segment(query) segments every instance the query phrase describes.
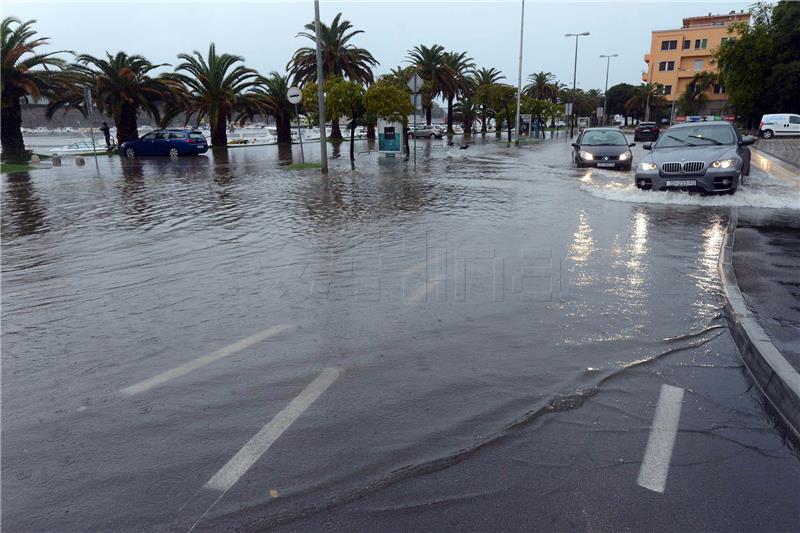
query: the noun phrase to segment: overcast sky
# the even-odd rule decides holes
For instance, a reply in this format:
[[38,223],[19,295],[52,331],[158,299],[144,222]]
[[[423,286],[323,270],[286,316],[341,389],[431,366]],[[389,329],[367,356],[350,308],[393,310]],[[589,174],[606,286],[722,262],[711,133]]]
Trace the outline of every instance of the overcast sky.
[[[68,49],[95,55],[122,50],[143,55],[155,63],[175,63],[178,52],[207,51],[208,44],[215,41],[218,50],[244,56],[247,65],[265,73],[274,70],[282,72],[295,49],[311,42],[295,35],[314,17],[313,0],[278,1],[212,2],[202,0],[165,2],[104,0],[99,2],[2,0],[3,15],[37,20],[36,30],[50,38],[54,49]],[[539,2],[528,0],[526,4],[523,64],[523,76],[542,70],[554,73],[560,81],[571,85],[575,38],[564,38],[564,33],[592,32],[580,40],[577,77],[579,89],[604,88],[606,63],[598,55],[619,53],[612,61],[608,86],[621,82],[640,83],[644,68],[643,55],[648,51],[652,29],[679,28],[683,17],[748,9],[748,2]],[[478,66],[499,68],[511,83],[516,83],[519,38],[520,2],[338,1],[321,1],[321,19],[328,24],[338,12],[364,32],[352,42],[369,50],[380,63],[377,75],[405,62],[407,51],[416,44],[440,44],[451,50],[468,51]]]

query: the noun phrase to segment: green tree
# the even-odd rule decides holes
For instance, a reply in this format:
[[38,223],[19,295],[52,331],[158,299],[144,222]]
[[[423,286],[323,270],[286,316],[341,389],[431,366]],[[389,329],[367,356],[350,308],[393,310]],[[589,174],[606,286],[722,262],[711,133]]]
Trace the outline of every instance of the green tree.
[[[365,32],[361,30],[354,30],[351,21],[341,19],[342,14],[338,13],[329,26],[323,23],[320,24],[323,79],[339,77],[367,84],[374,82],[373,68],[379,64],[369,51],[350,43],[354,37]],[[305,25],[305,31],[297,34],[297,36],[306,38],[314,43],[314,47],[302,47],[297,50],[287,65],[287,69],[292,77],[295,84],[303,85],[307,83],[316,81],[316,37],[315,24],[312,22]],[[331,114],[332,124],[331,139],[342,139],[337,115]]]
[[288,76],[272,71],[268,76],[260,78],[257,85],[252,92],[252,97],[258,101],[258,105],[246,106],[246,114],[251,117],[257,111],[273,116],[276,124],[278,143],[291,143],[291,122],[294,115],[294,105],[289,102],[288,98],[289,80]]
[[225,53],[217,55],[215,43],[211,43],[206,58],[198,51],[177,56],[183,61],[176,68],[176,72],[164,76],[173,91],[178,94],[169,116],[173,116],[179,112],[185,113],[187,119],[196,114],[198,122],[207,116],[210,124],[212,146],[227,146],[227,124],[235,119],[235,113],[239,116],[250,114],[262,104],[262,97],[251,90],[259,84],[261,79],[256,71],[243,65],[244,59],[240,56]]
[[[473,78],[474,91],[476,92],[482,87],[494,84],[505,78],[500,71],[494,68],[487,68],[483,67],[474,71]],[[485,134],[487,130],[487,123],[490,116],[488,105],[476,101],[479,106],[480,110],[479,112],[481,124],[481,133]]]
[[634,89],[633,95],[625,103],[625,109],[627,114],[640,120],[648,116],[647,110],[648,106],[652,109],[657,109],[666,106],[666,101],[663,97],[663,86],[657,84],[643,83]]
[[720,78],[727,94],[728,101],[747,125],[751,127],[766,113],[795,109],[800,98],[800,3],[782,0],[776,4],[758,3],[751,7],[752,19],[750,24],[742,23],[732,24],[728,30],[732,37],[720,46],[715,53],[714,59],[720,72]]
[[691,115],[699,114],[704,108],[709,97],[708,94],[717,80],[717,74],[710,72],[701,72],[694,75],[677,101],[677,107],[681,113]]
[[463,98],[453,105],[453,113],[454,119],[460,121],[462,125],[465,134],[470,135],[472,132],[473,123],[478,116],[480,110],[480,106],[476,102],[469,98]]
[[441,88],[441,92],[447,102],[447,134],[453,134],[453,103],[455,99],[464,96],[468,96],[472,91],[473,87],[470,75],[474,65],[465,52],[445,52],[443,56],[443,64],[446,68],[444,82]]
[[516,113],[516,88],[506,84],[495,83],[493,84],[485,85],[477,89],[475,95],[475,99],[478,103],[486,105],[492,112],[496,122],[496,134],[499,138],[501,134],[501,127],[504,121],[508,131],[508,139],[511,140],[511,128],[513,127]]
[[[160,105],[168,96],[170,89],[160,78],[151,76],[151,71],[165,65],[151,63],[141,55],[129,55],[121,51],[113,55],[107,52],[105,57],[96,57],[86,54],[77,56],[73,71],[77,73],[93,86],[93,92],[98,106],[104,114],[113,118],[117,131],[117,145],[138,138],[138,117],[141,111],[151,117],[158,123],[161,119]],[[51,115],[55,110],[63,105],[74,105],[82,100],[83,94],[77,93],[62,95],[54,100],[48,111]]]
[[554,85],[556,79],[553,73],[541,71],[537,73],[529,75],[527,84],[523,89],[523,93],[528,96],[538,99],[551,99],[555,97],[556,85]]
[[427,82],[422,89],[423,98],[422,105],[425,115],[427,125],[431,125],[433,100],[442,93],[443,87],[447,84],[450,74],[449,69],[445,64],[445,50],[443,46],[434,43],[432,46],[418,45],[408,52],[407,58],[421,78]]
[[610,115],[621,114],[624,116],[625,126],[628,127],[628,115],[624,104],[632,97],[634,96],[635,88],[633,85],[625,83],[621,83],[608,88],[606,95],[608,108],[607,113]]
[[332,78],[326,84],[326,106],[330,107],[332,113],[339,115],[347,115],[350,119],[348,127],[350,131],[350,156],[351,162],[355,162],[354,148],[355,130],[366,111],[364,100],[365,92],[364,86],[359,82],[352,80],[345,80],[342,78]]
[[25,154],[24,142],[21,130],[21,100],[29,97],[35,100],[54,95],[66,79],[58,75],[66,67],[66,62],[54,56],[62,51],[42,53],[36,50],[50,43],[48,37],[36,37],[36,31],[32,29],[35,19],[23,22],[14,17],[5,17],[0,24],[1,57],[0,62],[0,99],[2,103],[2,112],[0,112],[0,141],[4,158],[22,158]]
[[410,98],[410,91],[402,88],[390,80],[380,79],[368,87],[363,98],[365,111],[376,119],[381,118],[393,122],[401,122],[403,126],[403,136],[407,147],[407,131],[408,115],[414,111]]

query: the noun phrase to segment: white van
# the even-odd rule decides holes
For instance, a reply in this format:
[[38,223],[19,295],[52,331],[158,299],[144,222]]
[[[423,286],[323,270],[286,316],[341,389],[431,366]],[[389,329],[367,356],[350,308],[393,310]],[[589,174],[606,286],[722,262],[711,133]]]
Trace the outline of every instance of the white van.
[[771,114],[763,115],[759,127],[759,133],[763,138],[768,139],[774,136],[780,136],[795,135],[800,136],[800,115],[785,113],[783,114]]

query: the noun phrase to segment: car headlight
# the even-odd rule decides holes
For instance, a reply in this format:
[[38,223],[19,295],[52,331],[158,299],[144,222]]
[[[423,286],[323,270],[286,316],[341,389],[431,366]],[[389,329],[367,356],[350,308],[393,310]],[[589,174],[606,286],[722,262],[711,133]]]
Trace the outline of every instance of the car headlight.
[[657,165],[653,163],[647,162],[641,162],[639,166],[640,169],[646,171],[650,171],[655,170],[657,169]]
[[589,161],[593,160],[594,158],[592,154],[588,152],[582,150],[579,152],[579,156],[583,159]]
[[628,160],[631,156],[630,152],[625,152],[627,153],[623,153],[619,156],[619,160],[622,161]]
[[714,168],[720,168],[725,169],[736,166],[736,159],[726,159],[724,160],[719,160],[712,162],[711,166]]

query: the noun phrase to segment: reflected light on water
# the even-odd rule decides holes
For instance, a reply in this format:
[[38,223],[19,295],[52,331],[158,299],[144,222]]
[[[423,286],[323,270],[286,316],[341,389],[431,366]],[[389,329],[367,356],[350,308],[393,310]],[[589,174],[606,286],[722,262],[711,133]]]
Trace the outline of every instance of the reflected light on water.
[[640,210],[635,213],[633,223],[633,228],[631,238],[631,258],[625,263],[629,269],[629,275],[628,280],[631,285],[636,286],[640,286],[644,280],[644,273],[642,267],[642,256],[647,253],[648,226],[649,222],[647,214]]
[[[578,226],[573,236],[573,240],[569,248],[569,254],[568,259],[580,265],[586,265],[592,253],[595,249],[595,245],[592,233],[592,229],[588,221],[588,216],[584,210],[578,210]],[[586,285],[590,283],[592,278],[587,271],[583,270],[578,273],[576,281],[577,285]]]

